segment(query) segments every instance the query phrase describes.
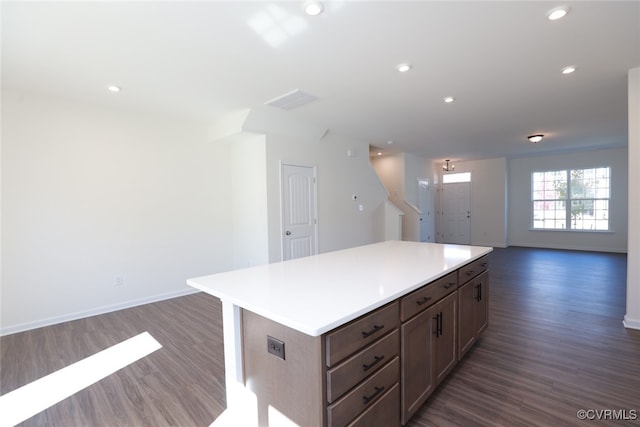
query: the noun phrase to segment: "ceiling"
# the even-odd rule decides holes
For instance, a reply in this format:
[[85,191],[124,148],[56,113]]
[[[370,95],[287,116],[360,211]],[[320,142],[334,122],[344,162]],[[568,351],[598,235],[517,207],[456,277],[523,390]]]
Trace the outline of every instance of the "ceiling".
[[[2,1],[2,87],[132,111],[145,111],[214,122],[228,113],[259,107],[268,101],[297,88],[319,99],[288,111],[288,115],[328,127],[329,131],[360,139],[384,150],[403,151],[430,158],[457,160],[526,155],[627,145],[627,71],[640,65],[640,1],[601,1],[553,2],[539,1],[485,2],[367,1],[325,2],[323,14],[314,17],[304,14],[301,2],[232,1],[114,2],[54,2]],[[545,13],[560,4],[571,6],[567,17],[549,22]],[[525,136],[538,132],[546,136],[539,144],[528,143]],[[409,72],[399,73],[395,67],[406,61],[414,66]],[[568,65],[577,65],[577,72],[564,76],[559,70]],[[119,85],[123,91],[112,94],[105,89],[110,85]],[[444,96],[455,96],[454,103],[443,103]]]

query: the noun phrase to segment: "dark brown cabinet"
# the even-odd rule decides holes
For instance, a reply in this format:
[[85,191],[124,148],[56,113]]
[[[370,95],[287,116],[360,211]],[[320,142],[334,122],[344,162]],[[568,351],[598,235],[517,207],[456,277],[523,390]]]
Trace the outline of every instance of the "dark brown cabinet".
[[453,368],[457,361],[457,303],[458,298],[455,293],[445,298],[436,305],[436,311],[435,315],[432,319],[432,327],[436,326],[432,334],[435,338],[432,355],[433,375],[436,386],[440,383]]
[[402,388],[401,392],[402,424],[406,424],[434,390],[435,384],[431,367],[431,358],[433,353],[434,339],[434,325],[433,318],[437,312],[435,307],[421,313],[402,325],[401,330],[401,382]]
[[[243,339],[245,384],[261,401],[261,408],[275,407],[295,424],[325,427],[363,427],[374,426],[395,427],[406,424],[455,366],[487,326],[489,281],[487,257],[483,257],[428,283],[409,293],[320,336],[310,336],[243,309]],[[282,352],[278,354],[268,351],[268,341],[272,336],[283,343]],[[269,425],[267,412],[259,414],[259,425]]]
[[398,356],[400,339],[398,328],[400,322],[398,304],[394,302],[329,333],[325,337],[326,391],[326,427],[362,426],[375,425],[381,419],[386,420],[384,425],[391,427],[399,425],[399,400],[400,360]]
[[[424,287],[401,300],[401,308],[417,306],[422,303],[419,313],[402,324],[401,329],[401,392],[402,424],[406,424],[413,415],[419,409],[436,387],[457,363],[457,295],[456,291],[457,281],[456,272],[448,276]],[[401,310],[403,314],[414,314],[417,310]],[[428,296],[437,296],[429,300]]]
[[481,268],[473,270],[476,275],[471,275],[472,278],[460,286],[458,290],[459,317],[458,318],[459,325],[458,342],[458,361],[462,358],[488,326],[489,274],[487,270],[488,264],[484,259],[482,263],[476,263]]

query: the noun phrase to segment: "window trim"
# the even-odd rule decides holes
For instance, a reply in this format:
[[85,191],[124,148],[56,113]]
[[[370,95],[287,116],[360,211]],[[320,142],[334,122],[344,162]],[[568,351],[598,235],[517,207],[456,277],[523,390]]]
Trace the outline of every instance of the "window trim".
[[[612,191],[611,187],[612,181],[613,167],[602,165],[600,166],[584,167],[580,168],[574,167],[568,167],[563,169],[547,170],[532,170],[530,173],[530,189],[529,193],[530,199],[530,209],[529,207],[530,216],[529,231],[563,232],[592,233],[611,234],[615,233],[612,226],[611,219],[611,209]],[[608,188],[608,198],[571,198],[571,172],[578,170],[582,171],[590,169],[608,169],[608,179],[609,183]],[[571,208],[572,202],[576,200],[606,200],[608,203],[607,216],[607,229],[578,229],[572,228]],[[566,199],[534,199],[534,174],[539,173],[547,173],[550,172],[566,172],[567,182],[566,195]],[[566,219],[564,228],[534,228],[534,204],[541,201],[565,201],[565,213]]]

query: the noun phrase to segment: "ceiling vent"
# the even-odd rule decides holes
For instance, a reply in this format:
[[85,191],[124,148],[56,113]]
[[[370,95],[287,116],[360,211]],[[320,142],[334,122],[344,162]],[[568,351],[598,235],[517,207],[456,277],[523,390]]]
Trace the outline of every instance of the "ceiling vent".
[[285,110],[289,110],[300,107],[307,104],[312,102],[318,99],[318,98],[310,94],[303,92],[298,89],[292,91],[280,96],[273,99],[265,103],[267,105]]

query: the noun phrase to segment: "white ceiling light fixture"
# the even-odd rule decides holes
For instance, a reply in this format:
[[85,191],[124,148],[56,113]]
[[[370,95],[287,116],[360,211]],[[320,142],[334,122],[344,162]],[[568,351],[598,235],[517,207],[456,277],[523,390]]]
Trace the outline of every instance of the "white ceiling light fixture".
[[303,8],[306,14],[312,16],[316,16],[320,15],[323,11],[324,7],[322,3],[317,1],[308,1],[304,3]]
[[574,73],[576,71],[577,67],[572,65],[568,66],[567,66],[561,69],[561,73],[565,75]]
[[456,98],[451,96],[446,96],[448,97],[444,97],[443,100],[446,103],[450,103],[454,102]]
[[407,72],[413,68],[412,64],[408,63],[400,63],[396,68],[399,72],[403,73]]
[[107,90],[113,93],[117,93],[121,91],[123,89],[119,86],[113,85],[111,85],[107,87]]
[[567,15],[569,11],[569,7],[567,6],[559,6],[548,11],[546,15],[547,19],[554,21],[562,18]]
[[392,145],[394,142],[392,140],[388,140],[387,143],[388,145]]
[[535,143],[534,144],[539,142],[542,141],[542,140],[544,136],[543,134],[535,134],[527,137],[527,138],[531,143]]

